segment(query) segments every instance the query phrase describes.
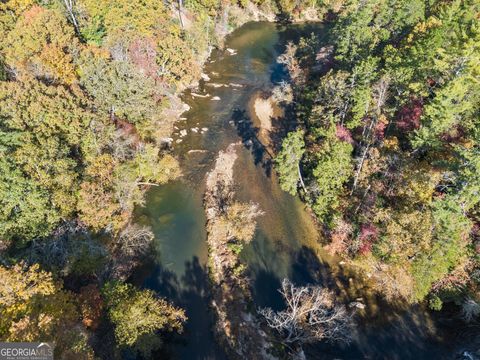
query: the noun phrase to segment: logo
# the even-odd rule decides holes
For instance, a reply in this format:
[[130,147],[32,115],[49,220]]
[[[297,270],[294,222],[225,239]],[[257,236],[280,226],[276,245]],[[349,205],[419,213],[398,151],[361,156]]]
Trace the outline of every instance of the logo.
[[53,360],[53,353],[54,347],[52,343],[38,342],[31,343],[25,342],[14,342],[8,343],[2,342],[4,343],[0,343],[0,360]]

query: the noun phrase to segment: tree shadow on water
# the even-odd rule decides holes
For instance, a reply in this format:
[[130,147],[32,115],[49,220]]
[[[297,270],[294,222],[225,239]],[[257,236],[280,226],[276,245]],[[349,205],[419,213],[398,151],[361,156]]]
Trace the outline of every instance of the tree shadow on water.
[[201,265],[198,257],[194,257],[185,263],[185,273],[180,278],[173,272],[158,265],[144,283],[145,287],[149,288],[185,310],[188,319],[184,327],[184,333],[177,335],[172,335],[166,338],[166,345],[158,355],[163,359],[188,359],[197,360],[217,359],[221,360],[226,358],[224,353],[216,342],[213,333],[214,319],[209,306],[208,276],[206,267]]
[[259,139],[259,128],[254,126],[252,121],[248,116],[245,110],[235,109],[232,115],[232,119],[236,127],[238,136],[242,139],[242,142],[246,148],[250,150],[253,156],[255,165],[261,164],[267,176],[270,177],[272,169],[272,162],[273,156],[265,146],[261,142]]
[[283,309],[285,306],[284,300],[278,290],[280,289],[281,285],[281,280],[274,274],[264,269],[263,269],[256,272],[252,286],[254,302],[257,307],[269,307],[276,311]]

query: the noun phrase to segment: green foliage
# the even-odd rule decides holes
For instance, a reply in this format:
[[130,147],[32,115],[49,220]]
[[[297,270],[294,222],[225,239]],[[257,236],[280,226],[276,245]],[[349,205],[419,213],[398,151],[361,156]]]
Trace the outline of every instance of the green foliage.
[[102,291],[108,313],[111,320],[115,327],[115,336],[117,341],[120,346],[132,346],[146,354],[147,354],[159,346],[158,337],[157,332],[161,330],[174,331],[182,331],[183,322],[187,320],[183,311],[168,304],[165,300],[157,298],[154,292],[150,290],[139,290],[129,284],[124,284],[117,282],[108,282],[104,287]]
[[0,179],[1,183],[0,190],[0,237],[7,239],[15,239],[19,241],[23,241],[39,236],[46,236],[58,222],[60,219],[58,212],[51,206],[48,192],[38,187],[35,182],[26,178],[16,166],[7,160],[3,150],[0,161]]
[[480,63],[480,55],[470,61],[466,61],[460,73],[453,79],[435,93],[435,97],[430,103],[426,105],[422,120],[423,124],[422,128],[418,130],[416,135],[412,142],[415,147],[427,146],[438,146],[441,142],[440,136],[446,134],[451,130],[460,125],[466,130],[473,129],[476,125],[475,113],[479,110],[480,94],[480,88],[474,74],[477,70]]
[[423,19],[425,10],[424,7],[424,1],[418,0],[411,1],[391,0],[376,0],[365,2],[353,2],[355,5],[341,16],[334,30],[337,46],[337,58],[346,64],[357,61],[368,56],[375,51],[380,44],[386,42],[390,37],[400,35],[406,27],[406,29]]
[[474,212],[475,217],[478,218],[478,214],[476,208],[480,201],[480,179],[478,175],[480,172],[480,156],[478,147],[467,149],[460,146],[459,153],[461,157],[461,163],[455,191],[458,191],[458,199],[464,206],[465,210]]
[[333,139],[329,139],[324,143],[321,151],[316,155],[315,166],[312,173],[314,184],[314,201],[313,208],[317,216],[322,219],[326,219],[331,215],[331,211],[337,209],[339,202],[339,197],[342,193],[344,184],[348,181],[352,174],[352,163],[351,154],[353,148],[351,144]]
[[[307,79],[295,91],[298,117],[305,127],[303,152],[300,161],[313,210],[331,232],[331,252],[343,252],[367,270],[378,283],[378,289],[390,299],[400,297],[412,302],[423,301],[433,287],[435,294],[442,294],[450,282],[456,282],[457,293],[476,286],[466,274],[476,260],[470,251],[477,235],[471,234],[472,222],[478,222],[480,196],[478,152],[480,129],[478,119],[480,99],[479,70],[480,58],[478,16],[480,9],[478,1],[459,1],[427,3],[420,1],[376,0],[364,2],[353,1],[346,4],[334,26],[333,35],[335,63],[327,73],[311,72],[309,68],[314,67],[320,45],[308,40],[299,43],[315,46],[300,46],[292,62],[298,61]],[[296,180],[290,168],[287,185],[285,190],[296,189]],[[432,300],[432,306],[439,308],[438,300]],[[332,218],[342,219],[341,223],[328,221]]]
[[438,201],[432,204],[434,224],[433,241],[430,251],[422,254],[413,262],[413,267],[412,272],[416,282],[415,295],[418,300],[423,299],[428,293],[433,282],[437,281],[446,275],[448,271],[453,269],[466,254],[466,248],[468,236],[472,224],[463,212],[461,206],[456,202],[454,198],[448,197],[447,199]]
[[429,308],[436,311],[440,311],[442,309],[443,305],[443,303],[441,299],[437,296],[432,296],[429,300]]
[[276,167],[279,177],[281,188],[294,196],[297,192],[297,188],[300,176],[300,162],[303,156],[305,149],[305,144],[303,138],[304,132],[298,129],[297,131],[289,133],[283,141],[281,150],[275,159],[276,163]]
[[242,252],[243,248],[243,244],[229,243],[228,246],[229,249],[237,255],[238,255]]
[[1,228],[2,236],[7,238],[21,237],[27,240],[35,236],[43,236],[55,226],[61,218],[71,215],[75,209],[79,160],[75,153],[79,151],[80,140],[85,133],[93,115],[85,109],[85,101],[79,93],[75,93],[62,86],[48,86],[31,79],[24,82],[0,82],[0,123],[4,131],[0,133],[2,178],[0,200],[2,204]]
[[155,115],[158,110],[155,99],[156,95],[156,89],[154,81],[141,75],[131,64],[121,61],[108,61],[105,59],[100,58],[98,59],[92,59],[81,67],[82,74],[81,83],[85,88],[88,93],[94,100],[96,107],[106,115],[114,115],[118,117],[123,118],[133,124],[140,124],[150,120]]
[[92,0],[86,0],[79,3],[79,13],[83,15],[79,24],[83,37],[91,42],[96,43],[102,40],[105,35],[117,35],[123,32],[137,33],[148,36],[152,35],[158,27],[163,25],[158,19],[166,19],[166,10],[163,2],[158,0],[132,1],[123,0],[117,1],[109,0],[100,2]]

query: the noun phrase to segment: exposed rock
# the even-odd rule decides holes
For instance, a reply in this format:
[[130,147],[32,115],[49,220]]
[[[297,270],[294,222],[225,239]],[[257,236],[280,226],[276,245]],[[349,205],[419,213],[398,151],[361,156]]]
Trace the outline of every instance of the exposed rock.
[[355,302],[351,302],[349,305],[350,308],[354,308],[361,309],[361,310],[366,308],[366,305],[358,301],[353,301]]
[[[208,173],[206,182],[207,188],[207,198],[209,193],[215,191],[215,187],[217,183],[222,182],[227,186],[233,184],[233,167],[236,160],[238,156],[236,152],[236,147],[240,144],[236,143],[231,143],[225,151],[221,151],[218,156],[215,165],[214,169]],[[207,199],[205,203],[208,203]]]
[[203,98],[207,98],[211,96],[210,94],[206,94],[204,95],[196,93],[191,93],[191,96],[194,97]]
[[213,96],[211,100],[213,101],[217,101],[221,100],[221,98],[217,96],[214,96],[214,98]]
[[183,137],[187,135],[187,131],[186,129],[182,129],[181,131],[180,129],[180,137]]
[[207,74],[203,73],[202,72],[201,77],[202,79],[207,82],[211,80],[209,76]]
[[229,87],[229,85],[216,83],[210,83],[205,85],[210,86],[216,88],[225,87]]

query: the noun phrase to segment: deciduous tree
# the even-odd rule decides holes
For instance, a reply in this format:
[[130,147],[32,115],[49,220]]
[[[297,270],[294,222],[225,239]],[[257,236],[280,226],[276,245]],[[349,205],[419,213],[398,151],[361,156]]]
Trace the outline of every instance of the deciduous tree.
[[152,340],[158,336],[157,332],[161,330],[166,331],[182,331],[184,322],[186,318],[184,311],[171,305],[164,300],[157,297],[153,291],[149,290],[139,290],[129,284],[124,284],[116,282],[110,282],[105,285],[102,291],[105,303],[110,319],[115,327],[115,336],[117,341],[120,346],[138,346],[147,356],[153,348],[147,349],[141,347],[148,342],[151,346],[160,345]]

